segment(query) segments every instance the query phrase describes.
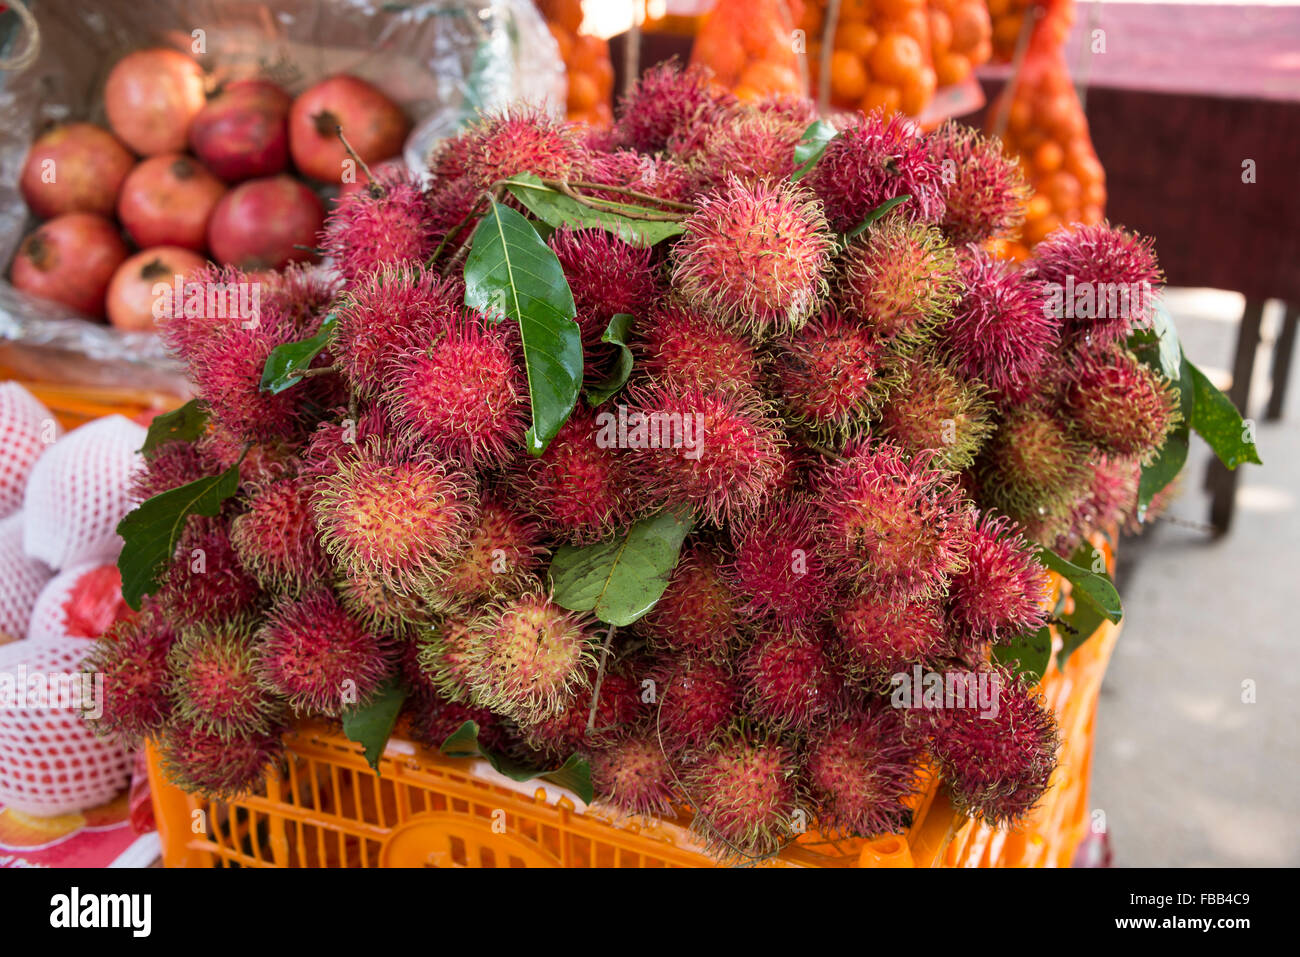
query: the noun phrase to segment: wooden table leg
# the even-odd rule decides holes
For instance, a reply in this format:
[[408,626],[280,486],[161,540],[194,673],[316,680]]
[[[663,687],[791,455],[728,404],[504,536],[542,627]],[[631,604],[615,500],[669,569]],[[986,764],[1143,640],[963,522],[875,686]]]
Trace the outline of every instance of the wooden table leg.
[[1274,346],[1271,370],[1271,378],[1270,395],[1264,415],[1264,421],[1277,421],[1282,418],[1297,329],[1300,324],[1300,307],[1288,304],[1285,309],[1282,327]]
[[[1239,329],[1231,385],[1227,395],[1243,416],[1247,416],[1255,359],[1259,343],[1264,300],[1247,299]],[[1226,534],[1230,528],[1234,511],[1237,472],[1227,468],[1215,457],[1210,464],[1207,482],[1211,495],[1210,521],[1216,537]]]

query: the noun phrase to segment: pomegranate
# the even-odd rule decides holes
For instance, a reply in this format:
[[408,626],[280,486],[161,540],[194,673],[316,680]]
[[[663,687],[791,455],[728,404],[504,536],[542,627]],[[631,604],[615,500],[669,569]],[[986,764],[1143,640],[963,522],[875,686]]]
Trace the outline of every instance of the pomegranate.
[[235,265],[246,271],[280,268],[291,262],[314,259],[313,249],[324,218],[322,202],[310,188],[289,176],[282,175],[248,181],[233,188],[219,202],[209,222],[208,246],[219,263]]
[[126,56],[115,65],[108,76],[104,92],[106,110],[111,129],[134,151],[145,156],[179,152],[186,148],[190,124],[205,105],[205,85],[202,70],[194,60],[173,49],[155,48],[137,51]]
[[[187,275],[204,264],[205,260],[190,250],[175,246],[162,246],[143,250],[124,261],[114,274],[108,288],[106,309],[109,322],[119,328],[131,331],[148,331],[154,328],[155,306],[160,300],[160,294],[173,288],[178,276],[183,281]],[[156,287],[165,286],[166,290]]]
[[71,123],[54,127],[36,139],[29,152],[21,174],[20,187],[28,206],[36,216],[48,219],[68,212],[87,212],[111,217],[121,184],[135,163],[134,157],[111,132],[90,123]]
[[15,288],[32,295],[58,302],[91,316],[103,316],[106,290],[115,270],[127,257],[128,251],[115,225],[104,217],[89,213],[67,213],[46,222],[23,240],[11,268],[11,281]]
[[205,247],[207,224],[214,208],[226,191],[226,186],[195,159],[181,154],[165,154],[142,161],[125,180],[119,197],[118,215],[127,232],[140,247],[172,245],[201,252]]
[[288,138],[287,119],[292,101],[287,93],[274,84],[259,80],[232,82],[206,104],[190,126],[189,139],[192,150],[214,174],[231,183],[284,172],[288,164]]
[[412,125],[399,107],[374,85],[353,76],[341,75],[323,80],[305,91],[294,101],[289,118],[289,136],[291,153],[298,170],[305,175],[323,182],[340,183],[349,155],[337,136],[340,127],[361,160],[370,165],[399,154]]

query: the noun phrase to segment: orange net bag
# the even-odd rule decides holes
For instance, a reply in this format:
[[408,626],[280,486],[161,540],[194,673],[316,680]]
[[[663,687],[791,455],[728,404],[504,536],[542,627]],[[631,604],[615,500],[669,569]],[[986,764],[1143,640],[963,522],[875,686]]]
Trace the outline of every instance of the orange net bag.
[[794,31],[804,4],[798,0],[720,0],[703,21],[692,48],[691,64],[707,66],[715,75],[715,81],[731,90],[743,101],[779,93],[803,94],[805,90],[799,47]]
[[604,127],[613,122],[612,107],[614,76],[608,40],[580,32],[583,19],[582,0],[536,0],[536,4],[558,45],[567,76],[566,113],[569,120],[584,121],[593,126]]

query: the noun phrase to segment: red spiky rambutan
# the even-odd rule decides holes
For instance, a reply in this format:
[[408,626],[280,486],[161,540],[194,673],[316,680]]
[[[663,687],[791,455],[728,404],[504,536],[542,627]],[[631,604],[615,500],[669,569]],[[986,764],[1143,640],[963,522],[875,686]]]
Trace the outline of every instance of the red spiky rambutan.
[[398,351],[388,360],[386,390],[380,398],[404,444],[426,446],[442,459],[453,459],[467,466],[499,466],[509,460],[522,440],[528,424],[527,397],[529,393],[515,324],[490,322],[479,314],[456,310],[440,325],[432,339]]
[[346,709],[366,702],[377,690],[389,671],[392,648],[385,637],[350,615],[332,592],[319,588],[298,598],[283,597],[278,601],[258,636],[260,644],[259,675],[265,687],[286,700],[298,715],[337,717]]
[[365,188],[344,195],[327,217],[321,236],[321,247],[346,281],[352,282],[383,266],[422,265],[433,253],[436,242],[429,201],[420,185],[404,170],[384,170]]
[[86,673],[102,675],[103,687],[102,705],[98,717],[87,717],[88,723],[98,734],[113,735],[133,744],[158,733],[170,718],[173,707],[170,691],[171,676],[167,657],[176,639],[175,632],[146,595],[139,613],[117,621],[93,646],[82,668]]
[[913,663],[926,662],[951,654],[953,649],[946,629],[942,606],[938,599],[923,598],[900,602],[892,601],[886,592],[873,589],[865,589],[852,594],[836,605],[833,615],[833,623],[846,655],[846,668],[852,676],[870,681],[882,680]]
[[908,344],[927,338],[950,314],[961,292],[957,255],[934,226],[891,216],[851,241],[842,256],[837,285],[837,300],[848,315],[876,331],[882,339]]
[[453,179],[436,181],[425,194],[428,210],[427,226],[433,247],[432,260],[436,255],[438,264],[443,263],[470,239],[480,219],[472,215],[485,194],[464,175]]
[[980,386],[955,374],[947,363],[928,353],[919,352],[899,359],[888,376],[892,383],[879,414],[877,433],[910,454],[932,449],[937,464],[956,470],[968,468],[993,429],[992,408]]
[[267,768],[283,755],[283,746],[279,729],[225,736],[188,723],[180,723],[172,726],[160,743],[161,764],[168,781],[188,792],[209,799],[225,799],[250,791],[259,784]]
[[253,612],[261,602],[262,593],[256,581],[245,569],[231,543],[227,526],[221,518],[207,519],[192,517],[181,536],[171,563],[161,578],[155,597],[159,610],[174,628],[202,630],[216,626],[227,619]]
[[[1059,555],[1069,556],[1092,532],[1117,527],[1131,534],[1141,531],[1142,521],[1137,520],[1137,503],[1142,467],[1140,459],[1103,455],[1096,456],[1090,463],[1091,478],[1086,494],[1077,499],[1071,511],[1067,527],[1060,531],[1052,546]],[[1154,497],[1143,520],[1158,513],[1158,504]]]
[[1003,642],[1038,629],[1047,621],[1050,589],[1046,573],[1020,529],[1005,517],[985,512],[974,528],[968,566],[954,577],[950,588],[948,610],[958,644],[967,649],[977,649],[986,644]]
[[820,824],[857,836],[868,837],[904,831],[912,819],[908,801],[920,788],[917,771],[920,749],[908,739],[906,724],[897,712],[878,703],[854,709],[836,719],[815,738],[807,756],[806,775],[812,795],[821,802]]
[[904,195],[911,197],[887,214],[925,223],[937,223],[943,215],[946,187],[941,170],[916,123],[904,116],[877,111],[867,115],[861,113],[831,141],[804,181],[822,201],[831,227],[840,233],[847,233],[859,226],[873,210],[890,199]]
[[614,434],[623,430],[611,412],[601,430],[605,441],[615,441],[635,452],[633,466],[651,497],[674,507],[687,502],[703,520],[717,525],[747,516],[766,501],[781,468],[780,451],[787,441],[771,405],[749,390],[736,389],[705,391],[697,387],[684,388],[668,382],[637,386],[628,391],[627,438]]
[[1023,678],[1003,668],[990,666],[970,676],[968,699],[977,694],[980,680],[994,683],[989,708],[972,706],[924,709],[923,714],[929,722],[930,751],[959,811],[997,827],[1011,825],[1032,810],[1048,787],[1055,766],[1059,741],[1055,721],[1043,702]]
[[1018,163],[1006,153],[1000,140],[985,137],[973,128],[950,119],[929,135],[928,142],[947,184],[944,214],[940,223],[944,233],[955,245],[1013,236],[1024,220],[1031,190]]
[[577,320],[585,344],[598,343],[614,314],[624,313],[640,317],[656,296],[656,285],[651,263],[653,249],[633,247],[608,231],[601,229],[557,229],[547,242],[559,261],[574,298]]
[[474,614],[448,613],[417,632],[418,660],[419,671],[427,683],[449,702],[467,700],[470,694],[471,663],[468,654],[473,639],[471,633],[476,625]]
[[473,702],[523,724],[533,724],[554,715],[590,686],[593,638],[588,620],[555,604],[543,592],[535,591],[485,609],[467,638],[465,665]]
[[336,321],[331,334],[330,349],[352,389],[364,398],[382,393],[386,383],[386,362],[406,345],[430,341],[459,310],[460,287],[455,281],[442,279],[436,272],[427,272],[420,268],[386,266],[352,283],[336,311]]
[[740,671],[746,690],[745,706],[748,716],[769,727],[805,732],[830,711],[841,687],[841,681],[825,648],[823,638],[815,629],[798,626],[786,627],[772,624],[761,629],[741,660]]
[[775,364],[776,375],[785,401],[786,412],[793,421],[823,440],[834,443],[861,432],[876,409],[888,383],[884,381],[886,350],[883,340],[871,329],[849,320],[832,307],[827,307],[796,336],[783,343]]
[[711,83],[711,74],[706,68],[695,66],[682,70],[678,64],[670,61],[651,68],[643,73],[633,89],[620,103],[615,128],[623,142],[641,153],[656,153],[668,148],[671,141],[733,106],[737,102],[734,95]]
[[1077,225],[1055,231],[1035,247],[1033,256],[1026,264],[1026,276],[1044,288],[1047,301],[1056,315],[1064,319],[1065,339],[1077,343],[1091,343],[1100,348],[1125,340],[1132,329],[1148,325],[1156,303],[1154,290],[1163,280],[1153,247],[1153,241],[1107,223],[1087,225]]
[[775,112],[765,112],[742,107],[728,112],[704,131],[699,146],[685,157],[703,190],[723,186],[727,175],[733,175],[742,182],[751,185],[763,180],[785,180],[795,171],[794,152],[808,124]]
[[284,478],[258,484],[249,490],[247,510],[234,519],[230,527],[230,541],[245,569],[267,590],[297,593],[325,575],[328,567],[325,555],[318,543],[311,505],[312,485],[301,478]]
[[[463,175],[480,190],[484,190],[501,180],[520,173],[531,173],[545,179],[569,179],[586,166],[586,151],[575,127],[552,118],[540,110],[529,107],[513,107],[505,111],[484,116],[458,136],[464,143],[445,147],[444,151],[456,150],[463,165]],[[434,163],[448,166],[445,158]]]
[[194,443],[181,441],[166,442],[143,460],[141,467],[134,472],[131,478],[131,497],[137,501],[143,501],[157,495],[211,474],[207,464]]
[[431,614],[426,601],[417,593],[400,592],[375,575],[361,569],[352,569],[340,575],[335,587],[341,601],[353,616],[379,630],[394,633],[402,633],[409,624],[427,624]]
[[261,652],[248,621],[232,620],[206,631],[184,631],[172,646],[168,655],[177,721],[215,734],[231,738],[267,732],[278,717],[278,705],[258,680]]
[[689,748],[698,747],[714,739],[735,718],[740,700],[740,690],[727,664],[684,655],[663,661],[653,678],[656,687],[657,709],[653,724],[655,737],[671,753],[679,753]]
[[263,297],[285,321],[290,322],[301,332],[318,329],[319,323],[342,288],[342,280],[330,271],[322,270],[308,263],[294,263],[274,273],[265,274]]
[[983,505],[1000,510],[1027,527],[1036,540],[1049,540],[1059,532],[1089,480],[1089,448],[1072,435],[1068,427],[1048,411],[1035,404],[1014,410],[1006,415],[977,463]]
[[205,476],[239,465],[240,484],[253,484],[275,480],[293,474],[299,443],[279,440],[249,444],[247,440],[218,423],[214,423],[196,440],[195,446],[206,466]]
[[653,381],[671,381],[683,387],[694,386],[704,390],[743,387],[757,390],[761,385],[759,356],[749,339],[730,330],[718,320],[683,305],[674,303],[659,308],[650,316],[640,347],[642,368]]
[[614,807],[626,814],[647,817],[668,817],[672,812],[674,778],[670,763],[652,734],[636,734],[599,747],[591,751],[590,760],[593,787],[597,799]]
[[1104,452],[1119,456],[1133,456],[1148,462],[1163,445],[1167,436],[1181,419],[1179,394],[1176,387],[1124,350],[1113,349],[1103,355],[1085,357],[1071,371],[1064,398],[1066,411],[1072,424],[1083,437]]
[[505,724],[487,709],[474,707],[463,702],[448,701],[436,695],[422,695],[407,710],[408,726],[413,738],[419,743],[430,749],[437,750],[468,721],[473,721],[477,727],[477,739],[481,745],[498,754],[506,752],[511,747],[511,734]]
[[[647,155],[626,149],[616,149],[609,152],[598,152],[592,156],[587,177],[593,184],[605,184],[671,202],[686,202],[695,193],[695,177],[686,167],[671,157]],[[623,192],[611,190],[585,189],[584,192],[592,196],[616,202],[632,202],[638,205],[655,205]]]
[[767,616],[791,624],[822,615],[831,600],[827,570],[816,544],[816,515],[808,498],[779,500],[743,528],[733,527],[734,558],[724,571],[737,592],[746,598],[745,612],[754,617]]
[[796,758],[790,749],[773,738],[736,732],[700,753],[686,775],[686,792],[696,810],[691,827],[702,837],[712,852],[725,859],[752,859],[773,855],[795,837],[795,815],[799,807]]
[[399,462],[385,458],[379,443],[373,438],[358,450],[355,460],[341,461],[336,471],[318,481],[313,500],[321,545],[343,569],[357,568],[379,579],[399,593],[411,594],[462,548],[478,516],[477,491],[471,479],[430,455],[417,455]]
[[601,682],[594,723],[590,729],[591,700],[584,694],[566,703],[562,710],[523,729],[527,744],[551,758],[562,762],[581,747],[592,747],[615,737],[638,719],[644,710],[638,685],[625,675],[613,671],[605,673]]
[[701,199],[695,212],[684,223],[684,232],[673,248],[673,285],[689,304],[757,337],[787,334],[800,328],[819,307],[828,285],[825,277],[834,245],[819,204],[807,191],[789,182],[760,182],[750,186],[730,177],[722,188]]
[[709,657],[724,656],[740,635],[741,617],[739,611],[740,600],[721,573],[723,558],[715,548],[696,542],[683,552],[661,597],[641,620],[640,627],[644,628],[653,646]]
[[817,498],[821,516],[818,532],[822,553],[832,568],[849,582],[881,589],[896,599],[941,596],[952,576],[965,566],[972,521],[969,506],[950,472],[934,467],[932,453],[920,452],[908,459],[896,447],[881,443],[873,448],[859,445],[849,450],[847,456],[825,470]]
[[758,99],[750,101],[748,105],[753,109],[763,113],[778,115],[801,124],[803,129],[817,120],[819,116],[815,101],[799,94],[778,92],[765,95]]
[[601,540],[631,518],[631,477],[618,443],[604,441],[594,411],[576,406],[542,456],[524,458],[512,478],[519,505],[529,511],[550,535],[567,541],[583,544]]
[[540,528],[537,523],[495,497],[486,497],[481,503],[478,523],[471,532],[465,549],[422,591],[430,602],[441,607],[459,605],[487,598],[495,598],[520,585],[540,566],[542,549]]
[[361,408],[355,420],[346,408],[333,409],[327,417],[318,423],[303,449],[299,466],[299,474],[304,480],[313,482],[336,471],[342,461],[355,459],[358,448],[373,440],[384,448],[393,449],[396,443],[392,437],[396,431],[386,408],[380,404]]

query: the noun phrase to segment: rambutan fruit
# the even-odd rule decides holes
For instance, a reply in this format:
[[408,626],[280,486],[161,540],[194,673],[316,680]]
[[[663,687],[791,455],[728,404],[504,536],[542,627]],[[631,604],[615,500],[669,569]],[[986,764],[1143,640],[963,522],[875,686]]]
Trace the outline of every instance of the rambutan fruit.
[[665,592],[640,622],[653,646],[708,657],[723,657],[739,637],[741,627],[740,600],[721,572],[722,556],[710,546],[698,542],[685,549],[674,569]]
[[173,627],[199,631],[219,625],[224,620],[253,612],[261,604],[262,593],[256,581],[245,569],[233,547],[225,522],[219,517],[214,519],[191,518],[180,538],[172,561],[160,580],[160,586],[155,596],[159,610]]
[[791,624],[819,616],[826,611],[831,597],[827,570],[816,544],[816,515],[810,502],[805,496],[776,502],[741,529],[733,526],[734,556],[725,573],[733,588],[747,600],[743,610],[754,618],[766,616]]
[[386,406],[373,405],[361,408],[354,420],[347,409],[334,409],[329,416],[318,423],[303,448],[299,465],[299,474],[305,480],[313,482],[336,471],[340,462],[355,458],[359,448],[373,441],[382,447],[393,450],[395,443],[392,437],[396,431]]
[[[1137,504],[1142,465],[1139,459],[1100,455],[1088,464],[1091,475],[1086,494],[1076,500],[1071,511],[1067,527],[1061,530],[1052,545],[1054,551],[1065,556],[1071,555],[1092,532],[1117,527],[1131,534],[1139,532],[1142,524],[1136,520]],[[1143,519],[1148,520],[1158,513],[1159,503],[1154,497]]]
[[88,723],[98,734],[113,735],[133,744],[157,734],[170,718],[173,706],[170,691],[171,675],[167,657],[176,638],[175,630],[167,623],[147,595],[139,613],[117,621],[104,636],[95,642],[82,668],[85,673],[102,675],[103,687],[102,705],[98,717],[87,717]]
[[876,433],[909,454],[932,449],[937,465],[956,470],[968,468],[993,429],[992,409],[980,386],[955,374],[948,364],[928,353],[916,353],[899,359],[888,375],[891,385],[880,411]]
[[1100,348],[1126,339],[1132,329],[1148,325],[1156,303],[1153,288],[1163,281],[1154,251],[1153,241],[1104,222],[1059,229],[1035,246],[1033,257],[1026,263],[1026,277],[1044,287],[1048,303],[1064,321],[1065,338],[1072,342],[1089,342]]
[[378,630],[393,633],[402,632],[408,624],[426,624],[431,614],[426,600],[417,593],[400,592],[384,582],[381,577],[364,570],[350,569],[336,582],[335,587],[341,601],[352,615]]
[[822,156],[803,181],[822,200],[827,218],[835,232],[847,233],[861,224],[871,212],[888,200],[904,195],[911,197],[888,214],[917,222],[937,223],[943,216],[946,187],[941,170],[916,124],[905,116],[877,111],[869,115],[861,114],[828,143]]
[[586,166],[586,152],[576,129],[568,124],[553,119],[541,110],[528,107],[514,107],[502,112],[483,116],[459,136],[466,142],[454,149],[462,150],[463,174],[481,191],[502,180],[521,173],[531,173],[544,179],[569,179]]
[[[647,155],[628,149],[616,149],[609,152],[595,153],[591,158],[587,178],[593,184],[605,184],[659,199],[675,202],[687,202],[695,193],[695,177],[687,168],[672,157]],[[638,205],[652,205],[622,192],[610,190],[586,189],[588,195],[615,202],[626,202],[630,200]]]
[[953,244],[977,243],[1013,235],[1023,223],[1031,191],[1019,164],[1004,151],[1001,141],[983,136],[973,128],[950,119],[928,135],[929,145],[947,183],[941,228]]
[[523,728],[527,743],[549,757],[563,761],[581,747],[593,747],[623,732],[640,717],[644,709],[640,696],[640,687],[628,677],[612,670],[605,674],[601,683],[594,724],[588,729],[591,713],[591,697],[583,693],[566,702],[559,712]]
[[544,550],[541,545],[541,530],[536,522],[495,497],[487,497],[481,503],[478,522],[471,532],[465,548],[422,592],[434,605],[458,605],[486,598],[495,598],[520,585],[538,569]]
[[748,106],[758,112],[776,115],[801,124],[804,130],[819,118],[815,101],[800,94],[775,92],[749,102]]
[[1023,402],[1037,390],[1059,340],[1059,322],[1048,313],[1040,286],[1028,281],[1012,264],[994,259],[978,247],[967,247],[962,257],[960,273],[965,290],[943,330],[942,338],[958,371],[987,385],[1000,404],[1008,406]]
[[264,281],[263,299],[283,321],[290,323],[303,337],[314,334],[342,287],[342,280],[330,271],[320,269],[308,263],[295,263],[269,275]]
[[259,484],[248,492],[247,510],[233,520],[230,527],[230,541],[244,568],[267,590],[298,593],[326,574],[328,566],[325,555],[318,543],[311,505],[312,486],[301,478],[285,478]]
[[1122,349],[1113,349],[1104,355],[1086,357],[1072,369],[1064,398],[1066,414],[1081,436],[1107,454],[1138,457],[1141,461],[1149,461],[1163,445],[1167,436],[1181,419],[1177,387]]
[[958,256],[934,226],[891,216],[850,242],[841,257],[836,291],[838,304],[852,317],[875,331],[881,339],[909,344],[928,337],[939,323],[948,318],[960,295]]
[[884,679],[911,664],[930,661],[951,654],[953,649],[946,629],[942,606],[939,600],[923,598],[899,602],[892,600],[886,592],[868,588],[853,593],[837,604],[833,614],[833,623],[846,655],[846,668],[852,676],[869,681]]
[[383,266],[422,266],[433,252],[436,242],[429,201],[420,185],[403,170],[384,170],[368,186],[343,196],[327,217],[321,236],[322,249],[345,279],[352,282]]
[[527,457],[512,477],[518,503],[537,519],[547,533],[562,540],[583,544],[600,540],[628,521],[631,515],[631,477],[618,442],[604,442],[593,411],[580,407],[575,408],[541,457]]
[[977,463],[982,505],[1002,511],[1030,529],[1038,540],[1049,540],[1058,532],[1089,481],[1089,447],[1073,436],[1069,428],[1048,411],[1036,405],[1028,405],[1006,414]]
[[740,676],[746,688],[745,708],[748,716],[768,727],[805,732],[829,712],[841,687],[841,681],[826,650],[822,636],[814,628],[768,624],[760,629],[740,663]]
[[1006,518],[985,512],[974,527],[968,565],[953,578],[949,594],[948,612],[960,646],[969,649],[1007,641],[1040,628],[1048,618],[1050,589],[1046,573],[1020,529]]
[[361,569],[400,593],[411,594],[460,551],[473,527],[478,513],[477,491],[471,479],[430,455],[419,455],[400,461],[385,460],[378,442],[372,439],[359,449],[355,459],[339,463],[338,470],[318,481],[313,502],[321,545],[344,569]]
[[667,148],[671,140],[719,114],[737,102],[734,96],[711,82],[711,74],[706,68],[695,66],[682,70],[678,64],[670,61],[651,68],[643,73],[633,89],[620,103],[615,128],[621,139],[634,149],[643,153],[657,153]]
[[482,745],[496,753],[504,753],[511,747],[510,734],[504,723],[487,709],[475,707],[462,702],[447,701],[434,694],[418,697],[407,710],[409,731],[417,742],[433,750],[437,750],[468,721],[473,721],[478,728],[477,739]]
[[774,854],[795,837],[794,816],[799,807],[798,770],[794,753],[774,738],[735,732],[701,752],[686,774],[686,793],[696,811],[691,825],[715,854],[727,860],[762,858]]
[[673,286],[690,305],[758,338],[787,334],[800,328],[818,309],[827,289],[826,274],[834,244],[819,204],[807,191],[789,182],[761,182],[749,185],[730,177],[724,186],[701,199],[695,212],[684,223],[684,232],[673,248]]
[[186,630],[173,645],[168,654],[177,721],[211,733],[232,738],[267,732],[272,727],[278,715],[277,703],[259,681],[261,649],[255,640],[250,621],[232,620],[206,631]]
[[465,176],[453,179],[437,181],[427,192],[426,199],[428,210],[427,228],[437,262],[442,263],[449,256],[457,251],[471,238],[479,220],[472,215],[485,194]]
[[832,307],[827,307],[796,336],[782,343],[774,366],[788,415],[792,420],[824,441],[836,442],[863,431],[885,391],[886,351],[884,341],[872,329],[849,320]]
[[689,748],[698,747],[714,739],[735,718],[740,701],[740,689],[727,664],[684,655],[666,660],[655,673],[657,708],[654,724],[656,738],[671,753],[679,753]]
[[[737,389],[705,391],[697,387],[682,388],[669,382],[633,387],[628,394],[628,431],[626,447],[638,451],[633,466],[651,497],[674,506],[687,502],[702,520],[718,525],[747,516],[766,500],[781,468],[780,450],[786,444],[784,432],[771,406],[751,391]],[[612,414],[602,428],[603,441],[617,441]]]
[[881,443],[872,449],[859,445],[825,471],[817,497],[820,514],[818,534],[823,555],[836,574],[860,586],[875,586],[896,599],[935,597],[943,594],[952,576],[965,566],[972,521],[968,503],[955,483],[953,473],[934,467],[932,453],[920,452],[908,459],[896,447]]
[[652,248],[635,248],[604,229],[557,229],[547,242],[559,261],[574,298],[577,321],[581,329],[583,341],[589,345],[599,342],[614,314],[625,313],[640,317],[656,296],[656,283],[651,264]]
[[667,817],[671,815],[674,796],[674,779],[670,763],[653,735],[639,733],[596,748],[589,754],[593,787],[597,799],[616,808],[625,814],[647,817]]
[[472,701],[527,726],[559,713],[561,707],[590,686],[593,638],[588,620],[563,609],[538,590],[491,606],[478,618],[467,640],[465,667],[469,679]]
[[377,690],[390,670],[392,650],[385,637],[350,615],[332,592],[320,588],[297,598],[281,597],[259,634],[259,676],[265,688],[285,699],[298,715],[338,717],[345,709],[365,703]]
[[685,158],[704,189],[722,186],[727,175],[733,175],[742,182],[752,185],[764,180],[787,180],[795,169],[794,152],[808,124],[780,113],[738,108],[719,118],[704,131],[700,145]]
[[168,781],[189,793],[208,799],[226,799],[253,790],[261,781],[267,768],[283,756],[283,746],[279,729],[227,736],[207,730],[197,725],[182,722],[172,726],[162,740],[160,750],[161,765]]
[[470,695],[471,662],[468,651],[475,640],[471,633],[476,624],[473,614],[449,613],[417,631],[418,661],[419,670],[423,677],[447,701],[465,701]]
[[757,390],[761,385],[759,356],[748,338],[731,330],[717,319],[680,304],[669,304],[658,309],[650,316],[640,347],[642,367],[652,381],[671,381],[683,387],[698,387],[704,390],[744,387]]
[[381,399],[404,443],[426,446],[442,459],[453,459],[465,465],[497,466],[509,460],[522,440],[528,424],[528,388],[515,325],[506,323],[492,323],[478,314],[455,310],[428,341],[403,349],[390,357],[386,376],[387,388]]
[[979,680],[994,683],[996,699],[986,709],[976,706],[925,709],[930,725],[930,750],[943,780],[950,788],[956,809],[993,826],[1009,826],[1031,811],[1046,790],[1055,767],[1059,742],[1056,725],[1051,713],[1024,678],[999,667],[990,667],[971,677],[968,699],[977,693]]
[[165,443],[144,460],[141,466],[131,477],[131,496],[137,501],[141,501],[212,474],[195,444],[191,442],[175,441]]
[[270,442],[292,436],[298,431],[300,410],[296,397],[287,392],[276,394],[261,390],[260,384],[266,361],[274,348],[291,340],[275,338],[258,329],[247,330],[226,326],[214,335],[210,346],[188,360],[189,376],[203,397],[213,420],[243,441]]
[[920,749],[908,739],[906,724],[894,710],[875,703],[838,716],[812,740],[806,760],[806,776],[811,793],[821,806],[819,824],[854,835],[868,837],[903,832],[911,822],[910,798],[917,792],[919,783],[917,771]]
[[276,480],[291,475],[301,463],[297,457],[299,442],[278,440],[251,443],[219,423],[213,423],[194,443],[205,465],[205,475],[209,476],[238,465],[240,483],[249,485]]

